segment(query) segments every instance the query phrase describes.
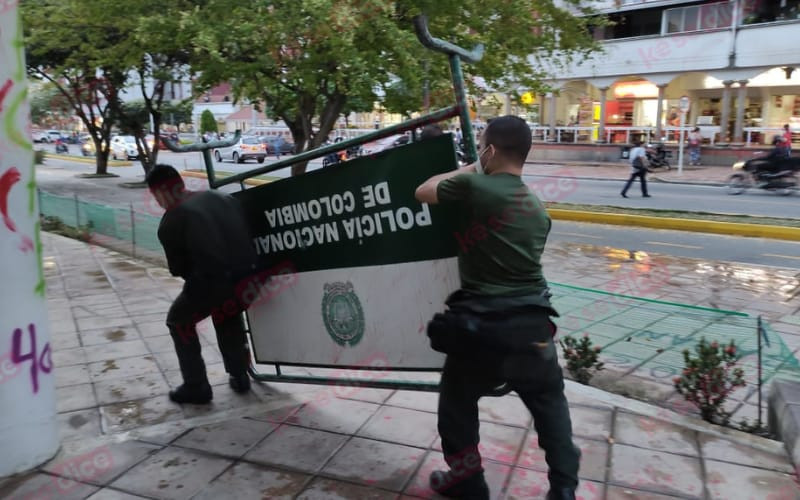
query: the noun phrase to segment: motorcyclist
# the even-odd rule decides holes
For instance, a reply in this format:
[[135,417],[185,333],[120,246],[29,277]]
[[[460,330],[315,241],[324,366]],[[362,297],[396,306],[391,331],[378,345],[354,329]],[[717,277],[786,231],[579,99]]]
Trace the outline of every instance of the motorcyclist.
[[772,141],[773,149],[756,164],[757,170],[768,172],[774,174],[780,172],[782,169],[782,165],[786,157],[784,138],[780,135],[775,135]]

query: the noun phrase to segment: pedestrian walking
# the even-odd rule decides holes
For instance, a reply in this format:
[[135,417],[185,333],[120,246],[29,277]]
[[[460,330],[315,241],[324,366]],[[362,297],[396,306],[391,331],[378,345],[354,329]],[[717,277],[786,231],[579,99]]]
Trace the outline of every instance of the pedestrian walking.
[[784,131],[782,136],[785,149],[785,154],[787,158],[791,158],[792,140],[792,133],[789,124],[784,124]]
[[642,194],[643,197],[650,197],[647,189],[646,176],[648,169],[645,149],[640,141],[636,141],[633,148],[630,150],[629,159],[631,166],[631,174],[624,187],[621,193],[622,198],[627,198],[627,192],[637,177],[640,178]]
[[690,165],[700,165],[700,161],[702,138],[699,127],[695,127],[688,135],[688,148],[690,156]]
[[482,226],[481,237],[467,238],[459,248],[458,258],[461,287],[447,298],[447,312],[435,316],[427,328],[433,349],[448,354],[441,377],[438,410],[438,426],[444,457],[450,470],[432,472],[429,479],[431,488],[443,496],[479,500],[490,499],[478,448],[479,437],[478,400],[495,388],[504,384],[518,393],[532,415],[540,446],[544,449],[549,469],[550,490],[547,499],[574,499],[577,486],[580,452],[573,442],[570,416],[554,340],[555,326],[549,317],[557,314],[550,304],[548,286],[542,271],[541,258],[552,223],[542,203],[521,180],[522,170],[531,146],[531,131],[523,120],[514,116],[504,116],[489,122],[483,134],[477,163],[429,179],[416,189],[416,198],[422,203],[455,205],[458,213],[471,217],[460,221],[460,229]]
[[145,177],[149,188],[158,203],[165,211],[158,228],[158,237],[164,249],[170,274],[184,278],[183,289],[173,302],[167,314],[166,324],[174,343],[184,384],[169,393],[170,400],[179,403],[205,404],[214,397],[207,376],[195,325],[205,318],[211,315],[225,368],[229,375],[229,384],[234,391],[242,393],[250,389],[245,331],[242,315],[247,306],[236,297],[236,286],[255,271],[256,257],[242,207],[233,196],[214,190],[194,192],[186,190],[181,176],[172,166],[159,164]]

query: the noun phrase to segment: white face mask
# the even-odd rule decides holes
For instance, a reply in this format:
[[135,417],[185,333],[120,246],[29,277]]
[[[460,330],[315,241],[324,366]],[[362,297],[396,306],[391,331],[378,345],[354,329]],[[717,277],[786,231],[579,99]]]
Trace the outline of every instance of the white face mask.
[[476,172],[480,174],[484,174],[485,172],[484,166],[482,163],[481,158],[484,153],[488,150],[488,145],[483,151],[478,154],[477,160],[475,164],[476,168]]

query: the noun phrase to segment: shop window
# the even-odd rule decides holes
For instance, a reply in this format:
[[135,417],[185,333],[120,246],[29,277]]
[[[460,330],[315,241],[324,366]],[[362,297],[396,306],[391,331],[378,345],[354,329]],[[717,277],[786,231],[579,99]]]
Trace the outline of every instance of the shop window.
[[665,33],[676,33],[714,29],[731,27],[732,21],[732,5],[728,2],[717,2],[708,4],[689,6],[664,10],[664,29]]
[[768,2],[761,0],[743,0],[741,10],[742,25],[772,22],[793,19],[800,19],[800,0],[783,0]]
[[644,36],[657,35],[661,34],[661,21],[662,11],[659,9],[641,9],[636,11],[619,13],[608,15],[612,25],[604,27],[602,36],[598,34],[599,29],[594,30],[595,39],[617,39]]

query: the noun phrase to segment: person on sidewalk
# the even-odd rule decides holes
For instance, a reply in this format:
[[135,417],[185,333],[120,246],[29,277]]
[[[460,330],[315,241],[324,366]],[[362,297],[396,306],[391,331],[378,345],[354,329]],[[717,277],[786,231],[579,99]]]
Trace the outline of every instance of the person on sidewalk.
[[193,192],[186,190],[182,177],[172,166],[159,164],[147,175],[146,180],[151,193],[165,212],[158,227],[158,237],[164,249],[170,273],[185,280],[183,289],[173,302],[167,314],[166,324],[174,343],[184,384],[169,393],[170,400],[179,403],[205,404],[213,399],[212,389],[208,381],[196,327],[197,323],[211,315],[230,385],[235,392],[244,393],[250,389],[245,331],[242,314],[246,307],[236,296],[236,285],[255,272],[256,256],[241,205],[234,197],[215,190]]
[[792,133],[789,124],[784,124],[784,131],[782,135],[785,151],[786,158],[791,158],[792,140]]
[[435,315],[427,328],[433,349],[448,354],[441,377],[438,410],[438,427],[444,456],[450,471],[433,471],[429,479],[431,488],[443,496],[479,500],[489,499],[489,493],[478,449],[479,437],[478,399],[504,384],[518,393],[530,412],[550,469],[548,499],[574,499],[577,486],[580,452],[573,442],[569,408],[564,393],[564,382],[554,342],[555,326],[549,317],[557,314],[550,304],[548,286],[542,272],[541,257],[552,223],[542,203],[522,181],[522,169],[532,143],[531,132],[524,120],[513,115],[493,119],[484,131],[477,163],[429,179],[417,188],[415,195],[419,202],[451,204],[458,207],[458,213],[470,215],[460,222],[461,230],[481,224],[484,235],[459,248],[458,257],[461,287],[446,300],[448,311]]
[[627,198],[626,194],[636,178],[639,177],[641,183],[642,197],[650,197],[647,190],[646,175],[648,171],[646,163],[646,151],[641,142],[636,140],[633,147],[630,151],[629,160],[631,164],[631,176],[627,181],[621,193],[622,198]]
[[688,135],[688,147],[690,158],[690,165],[700,165],[700,160],[702,139],[702,135],[699,127],[695,127]]

